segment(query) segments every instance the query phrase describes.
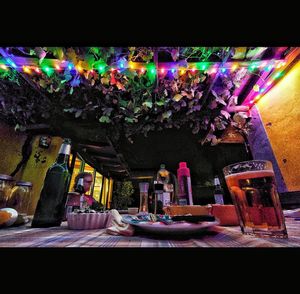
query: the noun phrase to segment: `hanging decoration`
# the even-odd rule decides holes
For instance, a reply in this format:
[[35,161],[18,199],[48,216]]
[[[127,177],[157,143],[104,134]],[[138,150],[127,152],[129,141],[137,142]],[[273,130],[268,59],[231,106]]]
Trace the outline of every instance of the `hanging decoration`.
[[[25,107],[22,98],[15,97],[13,100],[0,96],[3,116],[14,116],[14,121],[20,125],[43,121],[53,116],[55,111],[65,115],[72,115],[77,119],[94,119],[99,123],[113,127],[116,133],[123,132],[130,142],[138,133],[147,136],[148,131],[189,126],[194,134],[203,133],[205,138],[202,143],[210,142],[214,144],[218,143],[218,134],[230,124],[234,124],[233,114],[237,112],[247,113],[249,107],[239,108],[236,97],[241,90],[242,81],[252,74],[268,75],[285,67],[285,60],[246,60],[247,54],[252,58],[265,51],[265,47],[247,50],[242,47],[230,51],[229,47],[204,47],[168,48],[128,47],[124,48],[112,47],[70,48],[47,47],[23,48],[0,48],[0,78],[20,85],[21,80],[25,78],[33,83],[38,91],[44,95],[44,109],[29,97],[27,102],[31,104],[31,110],[18,119],[9,109],[21,109]],[[263,95],[271,86],[258,84],[253,90]],[[159,62],[157,56],[162,53],[170,55],[171,61]],[[228,56],[233,57],[228,62]]]

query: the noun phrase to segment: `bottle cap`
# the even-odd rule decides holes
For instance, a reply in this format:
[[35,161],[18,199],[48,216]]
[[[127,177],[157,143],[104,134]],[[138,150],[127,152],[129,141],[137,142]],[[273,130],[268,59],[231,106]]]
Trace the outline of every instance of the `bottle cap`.
[[5,174],[0,174],[0,180],[13,181],[14,181],[13,177],[10,176]]
[[186,168],[187,167],[187,163],[185,162],[180,162],[179,165],[180,168]]

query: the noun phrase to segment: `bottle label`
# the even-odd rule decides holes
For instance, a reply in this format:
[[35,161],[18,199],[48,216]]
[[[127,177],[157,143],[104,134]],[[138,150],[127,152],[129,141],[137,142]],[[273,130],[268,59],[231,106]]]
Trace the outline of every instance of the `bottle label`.
[[69,144],[62,144],[59,151],[59,154],[63,154],[70,155],[71,149],[71,145]]
[[224,204],[223,195],[221,194],[216,194],[214,195],[215,201],[215,203],[218,204]]
[[[181,176],[179,180],[179,196],[182,198],[186,198],[186,203],[189,205],[193,205],[192,190],[191,184],[191,180],[189,176]],[[181,204],[184,205],[186,204]]]
[[169,206],[170,204],[170,199],[171,201],[170,197],[171,199],[170,194],[169,192],[164,192],[163,195],[163,206]]

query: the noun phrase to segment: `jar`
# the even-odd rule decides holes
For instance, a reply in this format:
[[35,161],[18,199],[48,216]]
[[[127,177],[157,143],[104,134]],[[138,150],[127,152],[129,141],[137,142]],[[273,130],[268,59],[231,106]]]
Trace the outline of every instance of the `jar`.
[[12,189],[11,194],[7,202],[7,207],[13,208],[14,209],[20,214],[27,214],[28,212],[29,204],[31,200],[32,194],[32,183],[30,182],[22,181],[18,181]]
[[0,174],[0,208],[8,207],[7,206],[7,201],[11,193],[11,191],[14,185],[14,181],[13,177],[4,174]]

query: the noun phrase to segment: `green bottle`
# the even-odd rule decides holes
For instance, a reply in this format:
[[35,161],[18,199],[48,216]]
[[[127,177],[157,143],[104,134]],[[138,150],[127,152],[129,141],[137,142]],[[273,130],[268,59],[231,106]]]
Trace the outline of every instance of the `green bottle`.
[[60,226],[64,216],[65,205],[67,197],[69,183],[70,179],[69,164],[69,160],[71,148],[71,140],[66,138],[65,138],[60,148],[57,159],[50,167],[47,172],[41,192],[40,196],[31,225],[33,227],[47,227]]

